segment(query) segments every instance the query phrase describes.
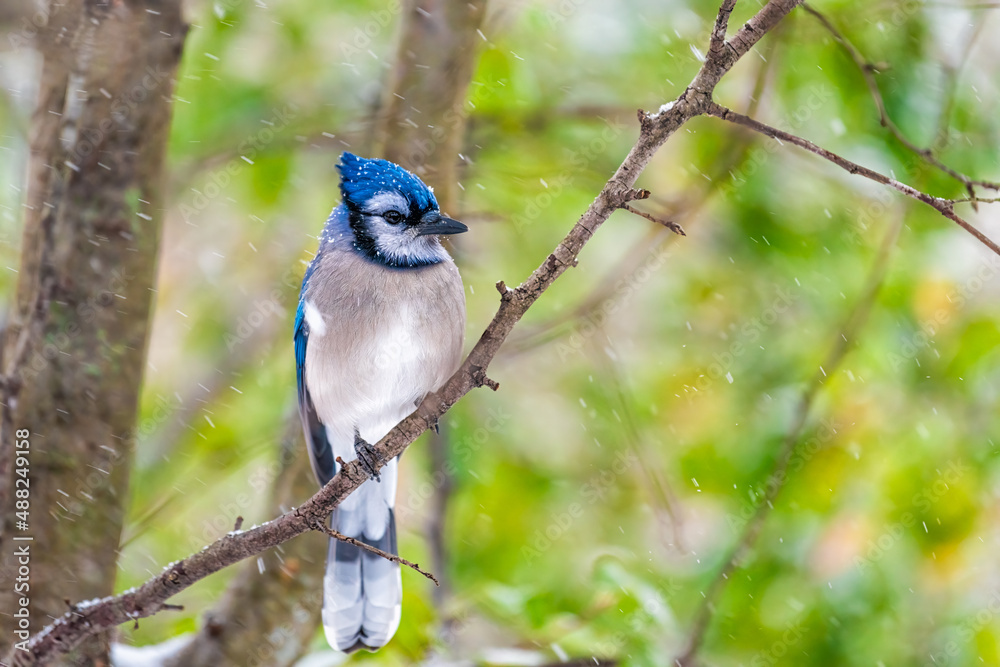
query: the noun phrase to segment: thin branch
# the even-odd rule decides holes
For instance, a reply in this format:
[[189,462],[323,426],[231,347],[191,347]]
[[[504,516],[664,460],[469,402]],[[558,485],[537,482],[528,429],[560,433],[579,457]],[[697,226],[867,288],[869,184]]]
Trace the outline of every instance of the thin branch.
[[[715,87],[724,75],[752,48],[789,13],[804,0],[771,0],[740,28],[734,36],[724,44],[726,48],[715,51],[709,50],[708,56],[692,82],[669,110],[673,111],[674,107],[681,106],[672,116],[676,120],[682,121],[692,117],[682,113],[684,105],[696,106],[696,115],[701,112],[697,108],[709,102]],[[660,113],[654,116],[661,119],[660,130],[672,132],[677,129],[670,123],[661,121],[671,119],[671,114]],[[728,0],[724,0],[716,22],[716,31],[721,23],[724,27],[729,19],[722,16],[730,5]],[[646,116],[647,120],[652,121],[654,117]]]
[[902,227],[904,216],[900,213],[884,237],[861,295],[839,331],[825,360],[813,376],[807,388],[802,395],[765,487],[764,495],[729,555],[704,593],[683,652],[673,663],[679,667],[693,666],[712,617],[713,611],[718,599],[733,573],[754,546],[768,514],[787,479],[788,467],[798,447],[799,441],[816,398],[828,378],[837,369],[867,318],[885,277],[891,253]]
[[863,56],[860,52],[832,23],[826,16],[806,3],[802,3],[803,10],[814,16],[833,37],[847,52],[862,74],[877,108],[882,126],[887,128],[894,137],[908,149],[936,168],[962,183],[973,197],[975,186],[996,190],[1000,190],[1000,184],[983,180],[975,180],[951,168],[935,157],[931,149],[918,147],[905,136],[888,114],[884,100],[875,77],[878,67]]
[[748,128],[772,138],[798,146],[835,164],[852,174],[857,174],[876,182],[893,188],[905,195],[926,204],[953,221],[974,236],[995,253],[1000,255],[1000,246],[955,212],[953,201],[933,196],[846,159],[807,140],[772,127],[724,107],[713,102],[709,104],[707,114]]
[[725,38],[730,17],[737,0],[724,0],[724,1],[718,13],[710,39],[709,53],[715,56],[719,56],[725,47]]
[[948,200],[946,200],[954,204],[961,203],[970,203],[974,204],[979,203],[1000,203],[1000,198],[977,198],[968,197],[964,198],[960,198]]
[[435,583],[436,587],[440,585],[438,579],[432,574],[421,569],[418,564],[409,561],[399,556],[387,552],[365,543],[352,537],[347,536],[331,528],[321,521],[314,525],[314,529],[323,532],[331,537],[366,550],[392,562],[401,564],[409,567],[421,574]]
[[682,227],[677,223],[669,220],[662,220],[648,213],[639,210],[627,204],[623,204],[619,207],[636,215],[663,226],[675,233],[681,236],[686,236],[686,234]]

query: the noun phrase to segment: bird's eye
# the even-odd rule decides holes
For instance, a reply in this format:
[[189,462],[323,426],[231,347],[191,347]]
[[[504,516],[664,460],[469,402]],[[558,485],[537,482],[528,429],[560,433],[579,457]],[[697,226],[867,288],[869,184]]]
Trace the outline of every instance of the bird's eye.
[[385,220],[391,224],[399,224],[403,219],[403,215],[399,212],[394,210],[390,210],[382,215]]

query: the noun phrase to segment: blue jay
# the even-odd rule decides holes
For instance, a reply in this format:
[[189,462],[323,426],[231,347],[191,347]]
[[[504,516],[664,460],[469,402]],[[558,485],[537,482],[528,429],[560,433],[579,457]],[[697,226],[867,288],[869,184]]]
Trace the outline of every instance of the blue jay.
[[[389,461],[378,475],[374,466],[376,454],[370,443],[379,441],[429,393],[439,389],[460,365],[466,316],[463,284],[455,264],[440,242],[440,236],[468,231],[465,225],[442,215],[432,190],[416,176],[390,161],[361,158],[345,151],[338,165],[342,203],[333,210],[320,236],[318,252],[305,272],[296,316],[294,336],[299,407],[314,473],[322,486],[339,470],[338,457],[346,462],[358,458],[371,477],[334,510],[330,524],[335,530],[392,554],[397,554],[394,508],[397,480],[397,460]],[[391,639],[400,623],[402,592],[399,565],[343,541],[330,539],[324,582],[323,629],[331,646],[342,651],[377,650]]]

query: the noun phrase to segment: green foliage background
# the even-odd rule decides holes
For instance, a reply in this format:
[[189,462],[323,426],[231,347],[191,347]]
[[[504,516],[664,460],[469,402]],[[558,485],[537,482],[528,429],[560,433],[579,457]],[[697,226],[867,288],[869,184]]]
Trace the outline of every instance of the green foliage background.
[[[679,650],[706,590],[761,498],[798,402],[861,295],[880,240],[900,218],[904,224],[882,289],[857,343],[826,379],[779,497],[752,553],[727,581],[707,633],[703,656],[712,665],[1000,665],[1000,570],[998,566],[998,259],[937,213],[807,155],[712,119],[696,119],[669,141],[639,180],[654,196],[639,207],[682,223],[689,235],[681,239],[623,211],[612,216],[570,271],[532,309],[490,371],[502,389],[474,392],[443,423],[458,471],[446,525],[454,595],[444,610],[434,609],[429,582],[405,570],[403,623],[390,648],[356,662],[407,665],[428,655],[444,615],[458,619],[453,635],[460,654],[494,665],[567,656],[617,658],[625,665],[666,665]],[[237,513],[260,522],[283,423],[295,403],[291,329],[299,280],[325,218],[338,199],[334,164],[344,148],[364,153],[372,114],[393,56],[397,16],[382,2],[231,2],[195,5],[175,107],[160,283],[143,400],[143,426],[119,586],[127,589],[231,529]],[[704,2],[497,2],[488,21],[470,97],[460,216],[473,228],[454,248],[468,291],[470,346],[497,308],[496,280],[517,284],[544,259],[612,174],[637,136],[636,108],[653,109],[678,95],[698,68],[717,5]],[[863,3],[834,0],[818,5],[874,64],[889,113],[912,142],[937,146],[947,164],[977,177],[999,179],[996,12],[912,1]],[[880,126],[875,107],[855,64],[815,19],[798,9],[727,75],[715,98],[935,195],[961,197],[962,185],[920,162]],[[17,266],[26,101],[8,98],[0,108],[7,186],[0,194],[3,262]],[[433,475],[424,444],[418,443],[403,457],[401,554],[424,565],[429,561],[426,528]],[[195,628],[233,573],[222,572],[178,596],[186,611],[159,615],[123,632],[128,642],[155,643]],[[994,238],[1000,238],[996,209],[959,208]],[[741,2],[730,25],[741,25],[759,5]],[[17,274],[4,271],[0,283],[10,294]],[[523,655],[500,657],[493,647],[521,648]]]

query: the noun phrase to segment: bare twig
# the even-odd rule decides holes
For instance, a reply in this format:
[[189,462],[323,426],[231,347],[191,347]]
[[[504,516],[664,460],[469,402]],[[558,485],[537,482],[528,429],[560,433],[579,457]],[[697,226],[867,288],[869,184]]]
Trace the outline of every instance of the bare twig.
[[983,180],[975,180],[945,164],[934,155],[931,149],[918,147],[905,136],[888,114],[884,100],[874,74],[878,71],[877,65],[867,60],[860,52],[832,23],[826,16],[807,3],[803,3],[802,8],[817,19],[822,25],[845,50],[860,70],[877,108],[882,126],[886,127],[895,138],[908,149],[936,168],[962,183],[970,194],[974,196],[974,186],[1000,191],[1000,184]]
[[737,0],[724,0],[717,16],[713,30],[710,37],[710,42],[709,53],[716,57],[720,56],[725,46],[725,38],[730,17]]
[[394,563],[399,563],[409,567],[421,574],[435,583],[435,585],[440,585],[438,579],[432,574],[421,569],[418,564],[409,561],[399,556],[387,552],[365,543],[352,537],[347,536],[327,526],[325,522],[321,521],[314,524],[314,529],[324,533],[331,537],[366,550]]
[[968,197],[964,198],[960,198],[948,200],[946,200],[954,204],[961,203],[970,203],[974,204],[979,203],[1000,203],[1000,198],[977,198]]
[[748,128],[775,139],[796,145],[833,163],[852,174],[857,174],[876,182],[893,188],[905,195],[930,206],[946,217],[952,220],[975,237],[994,252],[1000,256],[1000,246],[955,212],[953,201],[933,196],[846,159],[807,140],[772,127],[724,107],[713,102],[709,104],[708,114]]
[[622,204],[620,208],[658,224],[663,226],[675,233],[681,236],[686,236],[686,234],[682,227],[677,223],[669,220],[662,220],[648,213],[639,210],[627,204]]
[[790,426],[786,434],[765,487],[764,495],[734,546],[704,593],[683,651],[673,664],[679,667],[690,667],[695,664],[695,659],[711,620],[713,611],[718,599],[733,573],[754,546],[768,514],[787,479],[788,467],[796,450],[816,398],[828,378],[837,368],[866,320],[885,277],[891,253],[902,227],[903,215],[899,213],[884,237],[873,263],[863,291],[834,339],[831,349],[800,398]]

